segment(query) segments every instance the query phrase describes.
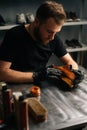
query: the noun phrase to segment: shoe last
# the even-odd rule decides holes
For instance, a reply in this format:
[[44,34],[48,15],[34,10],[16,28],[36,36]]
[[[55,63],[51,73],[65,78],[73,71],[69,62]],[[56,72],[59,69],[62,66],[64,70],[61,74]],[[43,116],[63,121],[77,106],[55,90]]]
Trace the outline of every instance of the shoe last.
[[32,23],[34,20],[34,15],[31,13],[27,13],[26,15],[26,19],[27,23]]
[[16,14],[16,23],[19,24],[25,24],[26,23],[26,19],[24,13],[20,13],[22,14]]

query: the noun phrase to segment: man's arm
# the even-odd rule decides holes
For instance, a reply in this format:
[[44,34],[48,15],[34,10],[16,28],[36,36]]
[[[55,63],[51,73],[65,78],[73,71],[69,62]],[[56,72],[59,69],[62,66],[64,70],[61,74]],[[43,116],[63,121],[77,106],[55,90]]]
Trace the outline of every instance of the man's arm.
[[15,82],[20,83],[29,82],[33,82],[33,73],[31,72],[23,72],[17,71],[10,69],[11,63],[9,62],[4,61],[0,61],[0,81],[10,82],[14,82],[17,83]]
[[78,70],[78,65],[73,59],[70,55],[69,53],[68,53],[59,59],[66,65],[72,65],[72,68]]

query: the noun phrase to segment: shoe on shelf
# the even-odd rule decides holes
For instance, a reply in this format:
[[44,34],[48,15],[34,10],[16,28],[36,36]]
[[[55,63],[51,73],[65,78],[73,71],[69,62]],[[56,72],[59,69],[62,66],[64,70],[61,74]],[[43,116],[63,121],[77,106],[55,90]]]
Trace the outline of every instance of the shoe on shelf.
[[66,22],[72,22],[73,21],[72,18],[71,19],[68,11],[64,11],[66,12]]
[[82,47],[82,44],[76,39],[72,39],[71,42],[77,47]]
[[65,11],[66,13],[66,22],[76,22],[80,21],[80,18],[78,18],[75,12],[69,11],[71,12]]
[[34,20],[34,15],[31,13],[27,13],[26,15],[26,19],[27,23],[32,23]]
[[69,16],[72,20],[78,22],[76,21],[80,21],[80,18],[77,17],[76,13],[71,11],[70,13],[69,11]]
[[67,46],[68,47],[76,48],[75,44],[70,40],[65,40],[65,43]]
[[6,23],[4,19],[0,13],[0,26],[4,26]]
[[66,39],[65,41],[65,45],[68,45],[65,47],[72,47],[73,48],[82,47],[82,45],[77,39],[73,39],[69,40]]
[[16,24],[26,24],[26,18],[24,14],[25,13],[20,13],[22,14],[16,14]]

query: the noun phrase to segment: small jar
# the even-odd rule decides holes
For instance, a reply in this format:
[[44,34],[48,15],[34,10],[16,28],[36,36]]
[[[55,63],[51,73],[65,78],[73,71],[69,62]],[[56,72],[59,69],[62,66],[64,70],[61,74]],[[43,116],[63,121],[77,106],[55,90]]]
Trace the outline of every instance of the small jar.
[[40,98],[41,92],[40,87],[36,86],[32,86],[29,90],[31,95],[31,97],[36,97],[40,102]]

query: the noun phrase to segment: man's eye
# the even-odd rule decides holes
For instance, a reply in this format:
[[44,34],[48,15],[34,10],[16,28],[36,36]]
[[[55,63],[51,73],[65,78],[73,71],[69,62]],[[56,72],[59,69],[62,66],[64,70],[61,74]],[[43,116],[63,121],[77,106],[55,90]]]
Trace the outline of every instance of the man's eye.
[[49,34],[54,34],[52,32],[48,31]]

